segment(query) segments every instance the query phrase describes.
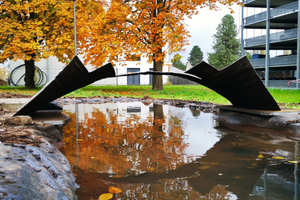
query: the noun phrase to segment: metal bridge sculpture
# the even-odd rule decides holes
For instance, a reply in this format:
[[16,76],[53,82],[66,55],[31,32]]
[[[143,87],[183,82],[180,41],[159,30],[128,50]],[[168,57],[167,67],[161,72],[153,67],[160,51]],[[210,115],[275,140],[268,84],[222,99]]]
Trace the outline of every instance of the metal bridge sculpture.
[[45,86],[15,113],[14,116],[21,115],[33,115],[34,113],[45,105],[62,96],[99,80],[107,78],[125,76],[141,75],[145,74],[160,75],[170,75],[177,76],[191,80],[207,87],[218,93],[230,101],[234,107],[247,109],[280,111],[280,108],[263,83],[246,57],[241,58],[232,64],[221,70],[216,69],[205,62],[204,61],[183,73],[163,72],[147,71],[128,74],[116,75],[114,68],[110,63],[103,66],[91,72],[88,71],[76,55],[67,66],[50,82]]

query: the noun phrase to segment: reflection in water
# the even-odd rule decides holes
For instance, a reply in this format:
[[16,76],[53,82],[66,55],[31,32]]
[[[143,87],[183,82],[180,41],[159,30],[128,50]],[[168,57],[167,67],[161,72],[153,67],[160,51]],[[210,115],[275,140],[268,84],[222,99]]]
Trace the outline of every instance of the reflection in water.
[[[297,199],[299,195],[298,172],[298,158],[299,146],[297,142],[281,142],[277,137],[275,142],[274,137],[261,132],[251,133],[218,129],[213,128],[212,114],[192,112],[188,109],[152,104],[147,106],[135,101],[135,103],[99,104],[89,105],[79,104],[78,123],[74,120],[64,127],[64,146],[61,150],[69,160],[71,165],[77,165],[72,169],[77,176],[77,183],[82,187],[76,192],[80,199],[96,199],[103,193],[108,193],[108,186],[114,186],[123,189],[121,193],[113,195],[115,199],[249,199]],[[75,120],[74,105],[68,105],[63,108],[68,116]],[[78,133],[78,139],[76,135],[76,129]]]

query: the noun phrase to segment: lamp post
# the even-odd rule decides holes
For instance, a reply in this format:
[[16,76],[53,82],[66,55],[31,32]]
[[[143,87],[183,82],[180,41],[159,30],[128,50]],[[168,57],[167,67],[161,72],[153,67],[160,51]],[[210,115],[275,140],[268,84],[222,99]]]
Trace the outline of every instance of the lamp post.
[[76,25],[76,3],[75,1],[77,0],[64,0],[67,1],[73,1],[74,5],[74,10],[73,8],[74,12],[74,54],[75,54],[74,56],[78,55],[77,54],[77,40]]
[[76,57],[77,55],[77,40],[76,25],[76,4],[75,0],[73,1],[74,3],[74,49],[75,47],[74,53]]

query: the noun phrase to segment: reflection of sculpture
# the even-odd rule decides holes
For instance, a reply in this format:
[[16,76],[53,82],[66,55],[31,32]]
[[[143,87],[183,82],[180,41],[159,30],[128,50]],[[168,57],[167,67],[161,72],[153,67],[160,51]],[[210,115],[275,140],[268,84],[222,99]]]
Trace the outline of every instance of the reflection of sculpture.
[[[119,75],[117,76],[130,76],[140,74],[167,75],[174,75],[191,80],[210,88],[226,98],[236,107],[249,109],[268,110],[281,110],[264,85],[246,57],[243,57],[220,71],[205,62],[203,62],[183,73],[159,72],[150,71]],[[75,56],[72,60],[56,77],[53,81],[52,81],[33,97],[32,97],[30,101],[19,109],[15,115],[32,115],[34,112],[50,102],[68,93],[92,83],[98,80],[110,77],[116,77],[114,69],[112,65],[108,64],[90,73],[88,72],[77,56]]]

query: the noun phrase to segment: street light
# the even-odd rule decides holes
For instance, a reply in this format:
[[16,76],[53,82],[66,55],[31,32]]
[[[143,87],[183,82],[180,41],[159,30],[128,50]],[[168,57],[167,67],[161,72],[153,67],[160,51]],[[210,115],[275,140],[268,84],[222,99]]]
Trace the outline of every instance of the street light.
[[75,55],[74,56],[78,55],[77,54],[77,40],[76,25],[76,3],[75,1],[77,0],[64,0],[67,1],[73,1],[74,3],[74,49],[75,47],[74,52]]
[[75,0],[73,1],[74,3],[74,46],[75,50],[74,51],[76,57],[77,55],[77,40],[76,25],[76,5]]

